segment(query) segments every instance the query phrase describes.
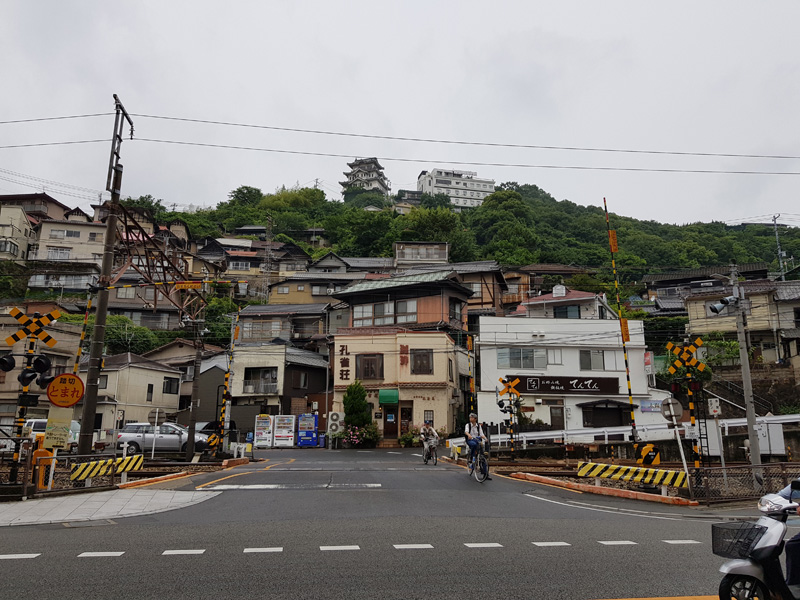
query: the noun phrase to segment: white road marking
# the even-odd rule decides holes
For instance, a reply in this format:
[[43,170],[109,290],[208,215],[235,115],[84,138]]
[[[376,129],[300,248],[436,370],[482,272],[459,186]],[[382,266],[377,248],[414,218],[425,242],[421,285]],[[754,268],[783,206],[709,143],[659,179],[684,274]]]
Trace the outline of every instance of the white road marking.
[[464,545],[469,548],[502,548],[503,546],[498,543],[465,543]]
[[344,488],[379,488],[383,485],[379,483],[340,483],[336,484],[243,484],[239,485],[235,484],[224,484],[204,487],[203,490],[225,491],[238,490],[298,490]]
[[78,558],[88,557],[118,557],[123,555],[125,551],[121,551],[117,552],[84,552],[78,555]]
[[668,544],[701,544],[702,542],[694,540],[661,540],[664,542]]
[[242,553],[277,553],[283,551],[283,547],[266,547],[262,548],[245,548]]
[[356,452],[359,453],[371,453],[374,451],[368,450],[370,451],[364,450],[360,450]]
[[434,545],[428,544],[395,544],[394,547],[396,549],[432,549]]
[[637,545],[637,543],[632,541],[624,540],[609,540],[607,541],[598,541],[599,544],[610,546],[621,545]]
[[422,454],[419,454],[413,453],[412,456],[421,457],[422,457]]
[[386,453],[391,454],[402,454],[401,452],[389,451]]
[[165,550],[161,555],[197,555],[205,553],[205,549],[186,549],[184,550]]
[[621,515],[623,514],[629,516],[661,520],[685,521],[689,521],[690,519],[656,516],[648,514],[638,514],[625,512],[621,512],[617,510],[608,510],[584,506],[576,506],[572,503],[561,502],[544,498],[530,494],[524,494],[525,496],[542,501],[551,503],[580,510],[587,510]]
[[30,559],[35,558],[41,555],[41,553],[36,553],[32,554],[12,554],[0,555],[0,560]]
[[532,542],[532,544],[538,547],[553,547],[566,546],[570,546],[571,544],[564,542]]
[[352,545],[348,546],[320,546],[320,550],[323,551],[358,550],[360,550],[360,546],[356,545]]

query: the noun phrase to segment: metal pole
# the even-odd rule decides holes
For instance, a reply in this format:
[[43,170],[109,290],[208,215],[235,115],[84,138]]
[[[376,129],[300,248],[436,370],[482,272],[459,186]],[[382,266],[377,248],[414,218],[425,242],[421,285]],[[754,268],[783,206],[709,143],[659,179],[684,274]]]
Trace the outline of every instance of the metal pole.
[[200,338],[199,326],[203,324],[198,321],[194,321],[195,337],[194,341],[195,347],[194,371],[192,385],[192,391],[190,405],[189,431],[186,446],[185,460],[188,462],[192,461],[195,449],[195,437],[196,431],[197,409],[199,401],[200,387],[199,377],[201,368],[202,354],[202,344]]
[[773,223],[776,240],[777,248],[777,253],[779,264],[779,268],[781,277],[781,281],[785,281],[785,275],[784,268],[783,259],[778,232],[777,223],[777,218],[780,217],[780,214],[772,216]]
[[157,435],[157,431],[159,427],[159,408],[155,408],[155,421],[153,435],[153,443],[151,453],[151,460],[155,459],[154,458]]
[[717,432],[717,438],[720,451],[720,458],[721,464],[723,471],[723,476],[724,484],[727,494],[729,486],[726,467],[724,453],[723,441],[722,439],[721,428],[719,424],[718,416],[715,415],[714,419],[716,432]]

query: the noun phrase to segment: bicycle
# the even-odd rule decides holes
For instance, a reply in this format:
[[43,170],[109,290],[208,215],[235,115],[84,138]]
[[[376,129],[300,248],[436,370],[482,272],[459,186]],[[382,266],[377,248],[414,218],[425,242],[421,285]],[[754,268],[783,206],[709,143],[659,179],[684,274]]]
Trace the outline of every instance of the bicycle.
[[430,440],[423,454],[424,464],[427,464],[431,459],[435,466],[438,462],[438,454],[437,449],[438,439],[434,438]]
[[474,474],[476,480],[482,483],[488,478],[489,472],[488,462],[485,455],[484,448],[484,443],[482,439],[475,457],[468,461],[468,475],[471,476]]

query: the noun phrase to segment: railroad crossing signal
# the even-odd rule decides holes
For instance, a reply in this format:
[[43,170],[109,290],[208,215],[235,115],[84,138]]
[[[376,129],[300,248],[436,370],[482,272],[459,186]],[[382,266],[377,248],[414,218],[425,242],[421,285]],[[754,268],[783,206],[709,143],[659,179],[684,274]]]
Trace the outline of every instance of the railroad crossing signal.
[[520,379],[516,378],[512,381],[508,381],[502,378],[498,380],[504,385],[503,389],[499,393],[500,397],[507,394],[519,397],[520,393],[515,389],[515,386],[520,383]]
[[47,386],[47,395],[49,400],[53,405],[64,408],[68,408],[73,406],[78,403],[84,394],[84,385],[82,380],[76,374],[60,374]]
[[675,361],[669,366],[669,374],[675,374],[678,369],[685,367],[694,367],[701,372],[707,367],[704,363],[698,360],[694,354],[703,343],[702,339],[698,337],[693,344],[685,348],[674,344],[670,342],[666,346],[669,351],[677,357]]
[[34,336],[38,338],[52,349],[58,342],[42,329],[61,316],[60,311],[54,310],[46,315],[32,319],[30,318],[17,308],[13,308],[10,312],[11,316],[13,317],[21,324],[22,328],[10,336],[5,340],[8,346],[12,346],[19,341],[29,336]]

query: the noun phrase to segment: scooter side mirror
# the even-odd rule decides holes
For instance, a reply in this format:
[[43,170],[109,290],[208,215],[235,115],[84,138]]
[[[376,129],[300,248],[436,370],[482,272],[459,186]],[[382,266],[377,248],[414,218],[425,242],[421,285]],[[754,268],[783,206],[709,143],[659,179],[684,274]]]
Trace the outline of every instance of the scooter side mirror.
[[800,480],[793,480],[791,483],[791,489],[792,491],[796,491],[800,490]]

